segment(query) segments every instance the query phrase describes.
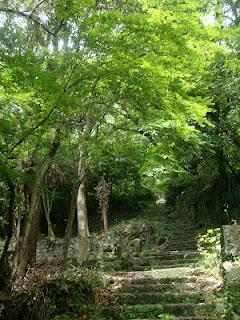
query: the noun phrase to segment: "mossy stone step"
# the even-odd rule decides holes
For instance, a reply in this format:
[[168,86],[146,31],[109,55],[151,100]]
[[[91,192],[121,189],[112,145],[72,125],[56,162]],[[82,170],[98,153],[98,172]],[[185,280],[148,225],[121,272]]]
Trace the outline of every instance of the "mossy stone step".
[[185,247],[193,246],[197,246],[197,242],[195,241],[189,241],[181,242],[173,241],[169,241],[168,245],[184,248]]
[[[199,267],[198,269],[198,265],[195,261],[195,263],[187,263],[164,265],[158,264],[160,265],[136,265],[132,264],[126,267],[125,269],[132,273],[133,272],[147,272],[147,271],[151,272],[155,271],[162,272],[166,272],[166,274],[171,273],[169,274],[174,274],[174,270],[176,270],[175,274],[178,274],[178,272],[190,274],[195,274],[195,270],[200,269]],[[121,272],[120,269],[114,268],[115,265],[109,265],[111,264],[102,266],[102,271],[107,272],[107,271],[111,272],[116,269],[116,272]]]
[[190,240],[175,241],[177,240],[172,241],[174,240],[169,240],[168,244],[179,246],[183,246],[184,248],[184,246],[197,245],[197,241],[196,240],[188,241]]
[[186,282],[186,279],[191,279],[191,283],[194,279],[198,280],[197,276],[203,274],[204,270],[203,268],[193,268],[186,267],[182,268],[164,269],[153,270],[138,272],[114,272],[103,274],[104,279],[112,281],[116,280],[127,281],[142,283],[148,282],[149,283],[155,283],[159,282],[164,283],[169,283],[178,281],[179,282]]
[[[181,264],[159,265],[130,265],[125,269],[130,271],[127,272],[140,272],[155,271],[159,271],[160,273],[161,269],[167,273],[172,272],[170,273],[174,273],[174,270],[177,270],[177,272],[182,272],[184,273],[186,269],[188,269],[190,274],[194,274],[195,270],[195,269],[199,269],[197,263],[183,263]],[[101,267],[102,271],[107,272],[111,272],[115,270],[120,272],[120,269],[124,269],[118,266],[113,264],[114,265],[105,265]]]
[[[178,317],[172,316],[169,315],[167,319],[170,320],[215,320],[220,318],[216,317],[211,317],[207,316],[209,317],[201,316],[194,316],[180,317],[182,316]],[[135,319],[129,319],[132,320],[157,320],[155,319],[161,320],[161,316],[156,318],[145,318],[139,319],[141,318]],[[165,318],[163,317],[162,317],[163,320]]]
[[[177,317],[171,316],[169,315],[167,319],[170,320],[215,320],[220,318],[216,317],[212,317],[198,316],[194,317],[196,316],[181,317]],[[151,318],[133,319],[129,319],[132,320],[157,320],[155,319],[161,320],[161,316],[157,318],[153,318],[149,319]],[[163,320],[164,318],[164,317],[162,318]]]
[[187,251],[167,251],[159,252],[155,251],[143,252],[142,256],[141,257],[143,260],[146,256],[147,257],[150,259],[164,260],[169,259],[188,259],[201,257],[199,251],[189,251],[185,250]]
[[168,232],[170,233],[167,233],[171,236],[169,237],[177,237],[181,238],[194,237],[199,236],[197,235],[201,232],[194,230],[196,229],[186,229],[185,231],[185,229],[181,231],[179,230],[172,230]]
[[165,303],[163,304],[152,304],[124,306],[113,306],[107,307],[103,309],[102,314],[107,317],[112,317],[112,319],[119,320],[121,319],[126,320],[130,319],[137,318],[143,319],[147,317],[156,317],[160,318],[160,314],[170,314],[174,316],[205,316],[210,315],[217,310],[219,310],[223,307],[215,304],[198,303],[200,304],[186,303]]
[[188,286],[192,286],[194,285],[202,287],[206,287],[213,286],[217,283],[219,283],[219,279],[214,277],[200,276],[189,275],[191,276],[178,276],[174,277],[174,276],[170,277],[160,276],[162,277],[154,276],[155,277],[149,276],[143,276],[130,278],[125,276],[108,275],[107,278],[105,275],[105,283],[110,285],[112,284],[116,284],[125,288],[129,286],[134,286],[138,287],[145,286],[160,286],[164,287],[170,285],[183,287],[184,285]]
[[[167,254],[161,255],[144,255],[141,257],[137,256],[129,259],[129,263],[142,265],[151,264],[166,264],[168,265],[172,263],[174,264],[186,262],[187,263],[197,262],[200,258],[200,254],[198,253],[199,254],[189,255],[185,254],[171,255],[165,255]],[[106,259],[102,260],[103,265],[108,265],[110,266],[116,264],[120,267],[120,263],[121,261],[117,259],[112,260]]]
[[167,250],[172,251],[178,251],[193,250],[197,250],[197,244],[188,244],[190,245],[186,244],[182,244],[184,245],[180,244],[172,245],[170,242],[166,247]]
[[[174,266],[177,265],[197,263],[199,260],[200,259],[192,258],[193,259],[188,258],[184,259],[180,258],[178,259],[167,259],[165,260],[152,258],[150,257],[146,257],[148,258],[144,258],[134,259],[133,262],[134,264],[143,265],[157,266],[172,265]],[[166,258],[168,258],[167,256]]]
[[183,237],[173,236],[169,238],[169,241],[175,242],[178,243],[176,242],[182,243],[187,242],[191,243],[189,242],[197,242],[197,240],[196,236],[193,235],[189,236],[191,235],[186,236],[186,235]]
[[138,305],[140,300],[142,304],[148,304],[183,303],[200,303],[204,302],[204,295],[198,292],[179,293],[169,292],[159,293],[161,292],[146,292],[144,293],[119,293],[113,294],[108,296],[113,303],[116,303],[126,305]]
[[174,238],[172,237],[181,239],[190,237],[194,238],[198,236],[200,233],[201,232],[194,230],[190,230],[191,229],[187,230],[183,230],[180,234],[180,232],[173,231],[175,232],[171,232],[170,237],[172,238]]
[[173,240],[173,239],[177,241],[177,240],[182,241],[196,240],[199,236],[198,234],[194,232],[195,233],[191,232],[183,232],[181,235],[177,234],[174,233],[169,236],[169,239],[172,240]]
[[197,267],[197,263],[191,262],[193,263],[185,263],[173,264],[165,265],[167,264],[160,265],[162,264],[156,265],[132,265],[130,269],[132,271],[140,271],[157,270],[168,270],[166,271],[172,270],[172,273],[174,269],[178,269],[182,268],[183,269],[187,267],[188,268],[193,268]]
[[158,283],[165,284],[186,283],[196,283],[198,279],[198,277],[193,275],[187,276],[182,275],[176,276],[172,275],[168,277],[167,276],[166,274],[161,277],[157,277],[149,278],[146,277],[142,278],[138,278],[132,279],[131,283],[134,284],[145,284],[143,283],[152,284],[160,284]]
[[184,245],[182,246],[187,245],[197,244],[197,241],[195,239],[191,240],[186,239],[184,240],[178,241],[180,240],[173,240],[171,238],[168,242],[169,244],[180,245]]
[[151,284],[145,283],[147,284],[126,284],[119,290],[122,292],[130,293],[149,292],[164,292],[169,291],[186,293],[187,292],[199,292],[202,288],[206,286],[207,284],[203,282],[202,283],[198,282],[187,282],[185,283],[169,283],[157,284],[155,283]]
[[197,244],[196,242],[188,243],[175,243],[169,242],[167,246],[166,247],[178,248],[176,250],[180,248],[180,250],[185,250],[185,248],[192,248],[197,250]]
[[[193,231],[194,232],[198,231],[199,230],[198,226],[191,224],[192,225],[180,224],[182,225],[176,224],[178,225],[171,226],[169,227],[169,231],[174,232],[180,232],[178,233],[182,234],[182,231],[189,230]],[[174,223],[175,225],[175,222]]]

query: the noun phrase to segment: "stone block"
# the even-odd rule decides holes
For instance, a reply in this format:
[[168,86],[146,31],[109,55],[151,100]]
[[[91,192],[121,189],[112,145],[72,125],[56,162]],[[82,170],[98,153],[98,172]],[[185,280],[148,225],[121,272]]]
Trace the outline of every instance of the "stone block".
[[234,225],[224,225],[223,228],[223,247],[224,255],[227,257],[231,256],[232,257],[236,257],[240,256],[240,225]]

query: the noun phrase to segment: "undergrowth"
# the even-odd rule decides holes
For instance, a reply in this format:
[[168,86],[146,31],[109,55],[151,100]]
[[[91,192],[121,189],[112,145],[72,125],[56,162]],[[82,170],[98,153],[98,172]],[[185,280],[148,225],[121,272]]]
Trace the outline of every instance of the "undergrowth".
[[220,274],[221,258],[221,232],[220,228],[217,228],[213,229],[208,229],[206,233],[199,236],[198,243],[198,248],[201,254],[201,258],[200,263],[204,267],[208,274],[216,276]]
[[91,319],[96,319],[97,313],[97,298],[98,290],[101,286],[101,279],[96,271],[90,271],[86,269],[72,267],[70,270],[48,269],[43,270],[35,269],[31,270],[23,280],[15,286],[10,294],[0,296],[1,316],[1,320],[56,320]]

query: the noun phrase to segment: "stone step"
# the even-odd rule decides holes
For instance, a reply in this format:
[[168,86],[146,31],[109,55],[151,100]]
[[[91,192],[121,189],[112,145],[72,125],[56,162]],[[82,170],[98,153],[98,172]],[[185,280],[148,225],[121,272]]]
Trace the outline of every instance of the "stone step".
[[174,241],[170,240],[168,243],[168,245],[176,246],[180,246],[182,247],[186,246],[190,246],[194,245],[195,246],[197,245],[197,241],[194,240],[190,241]]
[[142,255],[142,259],[146,258],[144,257],[149,257],[149,259],[153,259],[152,258],[160,260],[171,259],[179,259],[177,258],[186,259],[196,258],[200,257],[200,252],[196,250],[191,251],[185,250],[187,251],[162,251],[164,252],[151,251],[147,252]]
[[199,233],[194,232],[190,231],[185,231],[187,232],[182,232],[181,234],[177,233],[171,233],[169,236],[170,239],[177,239],[182,240],[195,239],[199,237]]
[[155,270],[159,270],[163,269],[164,270],[168,270],[168,271],[172,269],[183,268],[195,268],[199,265],[195,262],[196,263],[192,262],[193,263],[184,263],[172,264],[172,263],[168,265],[166,264],[160,265],[162,264],[156,265],[133,265],[128,269],[131,271],[146,271]]
[[174,232],[170,234],[171,239],[172,238],[181,239],[186,239],[195,238],[199,236],[199,233],[194,231],[191,231],[187,230],[189,231],[184,231],[180,234],[181,233],[176,233]]
[[169,239],[168,243],[178,244],[182,245],[191,244],[196,244],[197,242],[197,240],[195,239],[190,239],[192,240],[188,239],[184,239],[182,240],[176,239]]
[[197,242],[195,241],[184,241],[182,242],[178,241],[180,242],[176,241],[171,241],[171,239],[168,243],[169,245],[176,246],[182,246],[180,247],[195,245],[193,246],[197,245]]
[[186,238],[184,239],[188,238],[193,237],[198,237],[200,233],[201,232],[199,232],[195,230],[192,230],[188,229],[190,230],[185,230],[180,232],[176,232],[176,231],[170,233],[170,237],[173,237],[181,239]]
[[169,228],[169,231],[178,233],[182,234],[182,231],[185,231],[190,230],[194,232],[198,232],[198,230],[199,230],[197,226],[193,225],[178,225],[178,224],[174,226]]
[[198,279],[198,277],[196,276],[187,276],[173,277],[175,276],[169,277],[165,277],[164,276],[157,278],[153,278],[147,277],[131,279],[130,283],[139,285],[140,284],[174,284],[179,283],[177,284],[190,283],[197,283]]
[[199,235],[194,233],[192,234],[188,234],[190,233],[186,234],[184,232],[182,236],[173,234],[169,237],[170,242],[171,241],[177,241],[181,242],[188,241],[196,241],[198,239]]
[[181,239],[181,238],[194,237],[199,236],[197,235],[201,233],[200,232],[193,229],[187,229],[182,231],[178,230],[169,231],[169,233],[168,233],[170,237],[177,237]]
[[[156,251],[153,251],[144,253],[142,255],[133,257],[133,259],[129,261],[135,262],[148,260],[153,261],[172,260],[176,260],[185,259],[183,260],[190,259],[196,259],[200,257],[201,256],[199,252],[197,251],[165,251],[160,253]],[[107,258],[103,260],[103,263],[118,262],[119,264],[119,259],[115,258],[116,259],[111,259]]]
[[195,238],[199,237],[199,233],[191,231],[183,231],[181,234],[177,233],[174,232],[169,235],[170,240],[171,239],[175,238],[174,239],[184,240],[193,239],[197,239]]
[[196,244],[189,245],[185,244],[187,245],[176,245],[168,244],[166,247],[167,250],[170,251],[184,251],[189,250],[194,251],[192,250],[197,250],[198,248]]
[[116,294],[108,295],[108,302],[112,301],[114,305],[115,304],[128,305],[137,305],[141,301],[142,304],[155,304],[176,303],[194,303],[196,304],[204,302],[204,295],[199,292],[176,293],[174,292],[154,292],[132,293],[122,293],[116,292]]
[[129,280],[133,281],[141,279],[149,279],[147,280],[153,279],[153,281],[157,280],[161,281],[162,280],[167,281],[165,280],[169,279],[169,281],[173,281],[173,279],[178,279],[179,281],[184,280],[191,277],[191,279],[195,278],[190,276],[198,276],[202,274],[203,274],[204,270],[203,268],[197,267],[198,268],[182,267],[184,268],[165,269],[151,270],[139,272],[133,272],[135,271],[129,272],[122,271],[116,272],[107,272],[104,277],[104,274],[103,276],[106,280],[107,278]]
[[191,240],[186,240],[186,239],[181,241],[177,240],[172,240],[171,238],[168,242],[168,244],[177,245],[185,246],[188,245],[194,245],[192,244],[196,245],[197,243],[197,242],[195,239]]
[[126,284],[121,287],[120,292],[130,293],[149,292],[169,292],[169,291],[185,293],[190,292],[198,292],[204,288],[209,286],[209,283],[205,282],[201,281],[203,282],[185,282],[187,283],[182,282],[178,283],[179,282],[173,283],[175,282],[169,283],[156,283],[150,284],[152,283],[140,284]]
[[204,287],[215,286],[216,284],[221,285],[222,279],[214,277],[210,277],[203,275],[181,275],[175,276],[177,275],[168,276],[165,274],[163,275],[153,274],[152,275],[153,271],[146,271],[145,273],[141,272],[141,276],[137,276],[137,274],[131,277],[128,277],[122,273],[108,274],[104,276],[104,282],[109,285],[117,283],[118,285],[123,287],[130,286],[164,286],[178,286],[183,287],[185,284],[190,286],[194,285]]
[[143,319],[149,316],[153,318],[155,317],[160,318],[160,314],[169,314],[173,316],[206,316],[216,311],[220,312],[223,308],[222,306],[215,304],[200,303],[196,304],[190,303],[166,303],[162,304],[152,304],[124,306],[110,306],[103,309],[103,315],[107,317],[109,316],[115,320],[122,319],[126,320],[130,319],[137,318]]
[[[220,318],[217,317],[213,317],[197,316],[181,317],[168,316],[167,319],[170,320],[215,320]],[[141,318],[135,319],[129,319],[132,320],[156,320],[156,319],[160,320],[161,318],[162,317],[159,317],[155,318],[145,318],[139,319]],[[164,319],[164,315],[162,318],[163,319]]]
[[[148,266],[146,265],[155,266],[173,265],[173,267],[176,265],[189,264],[198,263],[199,261],[199,259],[191,258],[193,259],[188,258],[182,259],[183,258],[173,259],[165,259],[167,260],[161,259],[157,259],[156,257],[150,258],[149,256],[146,258],[135,259],[133,262],[134,265],[143,265]],[[167,256],[166,258],[168,258]]]
[[[190,270],[197,269],[198,269],[198,264],[196,263],[180,263],[178,264],[173,264],[165,265],[167,264],[159,265],[135,265],[133,264],[128,267],[126,267],[126,270],[130,270],[127,272],[136,272],[155,271],[159,271],[163,270],[164,271],[173,273],[175,269],[182,269],[182,272],[184,272],[184,269],[192,269]],[[104,272],[110,272],[114,270],[115,269],[114,265],[105,265],[101,267],[101,270]],[[189,270],[190,274],[192,272]]]
[[183,259],[157,260],[141,259],[137,259],[133,261],[129,261],[127,265],[116,264],[116,262],[107,262],[100,267],[104,271],[111,271],[113,270],[120,271],[120,269],[131,271],[142,271],[154,269],[166,269],[184,267],[197,267],[200,260],[196,259]]
[[201,232],[195,229],[185,229],[183,230],[174,230],[169,232],[170,234],[170,236],[174,236],[176,237],[183,238],[189,236],[196,236],[201,233]]

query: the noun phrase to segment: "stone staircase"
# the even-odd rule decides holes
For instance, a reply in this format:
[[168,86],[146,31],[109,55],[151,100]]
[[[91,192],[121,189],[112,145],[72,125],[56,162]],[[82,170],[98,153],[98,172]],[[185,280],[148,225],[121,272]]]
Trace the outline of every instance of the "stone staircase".
[[104,306],[102,311],[103,319],[126,320],[151,320],[156,319],[177,320],[224,319],[224,308],[220,300],[222,282],[221,278],[217,276],[213,277],[208,276],[206,270],[199,264],[200,255],[197,249],[196,233],[195,228],[182,226],[172,231],[172,235],[164,248],[160,246],[147,251],[132,260],[129,271],[106,272],[104,276],[106,283],[106,289],[103,294],[102,298]]

